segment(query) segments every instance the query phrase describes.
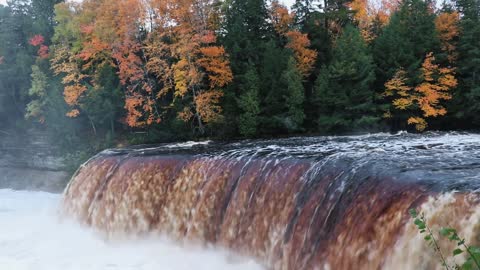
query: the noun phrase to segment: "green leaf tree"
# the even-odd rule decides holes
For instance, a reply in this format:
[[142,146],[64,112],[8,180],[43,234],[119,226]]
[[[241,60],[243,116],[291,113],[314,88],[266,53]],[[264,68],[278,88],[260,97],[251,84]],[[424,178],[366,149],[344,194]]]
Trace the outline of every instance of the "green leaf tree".
[[242,112],[239,119],[239,131],[242,136],[249,137],[255,136],[257,134],[259,121],[260,108],[260,104],[259,89],[260,83],[258,75],[255,68],[252,65],[247,71],[244,78],[243,88],[244,90],[240,97],[238,101],[238,106]]
[[231,66],[234,77],[234,81],[229,85],[225,95],[223,107],[224,107],[225,123],[223,127],[230,136],[238,133],[239,120],[238,116],[243,111],[239,106],[238,99],[242,96],[244,96],[246,91],[243,87],[247,71],[253,68],[260,77],[260,67],[263,60],[265,49],[265,44],[273,37],[271,26],[267,21],[268,12],[265,0],[229,0],[224,3],[225,9],[225,16],[223,24],[223,28],[224,34],[221,40],[229,56]]
[[370,129],[375,127],[379,119],[376,115],[377,109],[374,103],[375,92],[373,90],[372,85],[375,79],[375,68],[372,57],[367,46],[358,29],[353,26],[349,25],[344,30],[342,34],[339,38],[333,52],[332,62],[321,70],[315,85],[314,101],[317,107],[318,119],[318,129],[322,132],[330,133],[335,132],[342,132],[363,129]]
[[463,119],[464,125],[471,126],[472,122],[476,127],[480,126],[480,4],[478,0],[457,0],[457,7],[462,15],[460,21],[461,33],[457,48],[459,56],[457,63],[458,67],[457,72],[459,80],[459,85],[458,90],[454,93],[455,109],[457,118]]
[[305,117],[304,111],[303,107],[305,99],[304,88],[302,82],[302,77],[297,68],[297,65],[293,57],[290,57],[288,62],[287,69],[283,73],[281,77],[281,81],[285,86],[285,93],[283,97],[286,107],[286,115],[283,119],[283,123],[285,128],[290,132],[301,131],[303,128],[303,124]]

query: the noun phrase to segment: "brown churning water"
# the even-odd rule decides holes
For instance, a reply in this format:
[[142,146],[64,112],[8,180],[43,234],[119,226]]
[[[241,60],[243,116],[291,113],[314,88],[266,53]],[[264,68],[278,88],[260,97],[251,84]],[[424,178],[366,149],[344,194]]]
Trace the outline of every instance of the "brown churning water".
[[402,133],[394,135],[380,134],[368,136],[297,138],[274,141],[249,141],[225,144],[213,143],[206,145],[166,145],[145,149],[108,150],[98,155],[81,167],[65,192],[63,210],[65,214],[106,233],[111,237],[125,233],[138,235],[161,233],[178,240],[204,243],[226,248],[257,259],[270,269],[442,269],[438,260],[425,244],[409,219],[408,210],[415,207],[425,213],[432,227],[450,226],[458,228],[461,235],[471,244],[479,244],[480,222],[479,192],[480,182],[480,135],[451,133],[416,135]]

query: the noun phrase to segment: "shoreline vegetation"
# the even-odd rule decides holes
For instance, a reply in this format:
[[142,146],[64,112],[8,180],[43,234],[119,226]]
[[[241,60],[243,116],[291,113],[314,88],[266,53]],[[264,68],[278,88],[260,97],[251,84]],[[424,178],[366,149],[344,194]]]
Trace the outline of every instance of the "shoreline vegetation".
[[13,134],[34,130],[46,132],[71,171],[93,154],[106,148],[142,144],[208,139],[227,140],[297,136],[407,131],[420,132],[431,130],[477,130],[480,126],[480,5],[478,0],[457,0],[440,4],[427,0],[383,0],[377,4],[364,0],[297,0],[292,7],[285,7],[277,1],[253,0],[85,0],[80,3],[57,0],[11,0],[0,6],[0,84],[0,130]]

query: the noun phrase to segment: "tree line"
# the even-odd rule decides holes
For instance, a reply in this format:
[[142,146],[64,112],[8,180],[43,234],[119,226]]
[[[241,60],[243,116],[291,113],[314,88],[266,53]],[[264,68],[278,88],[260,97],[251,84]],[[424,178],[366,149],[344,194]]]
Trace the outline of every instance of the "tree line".
[[480,123],[480,0],[460,0],[438,4],[431,0],[384,0],[374,3],[364,0],[297,0],[292,7],[285,7],[277,1],[253,0],[85,0],[79,3],[56,0],[10,0],[6,6],[0,6],[0,110],[3,129],[32,127],[50,130],[58,142],[70,147],[81,142],[89,144],[110,144],[115,141],[127,140],[131,143],[153,142],[201,137],[230,138],[246,138],[295,134],[336,134],[379,131],[445,129],[476,129]]

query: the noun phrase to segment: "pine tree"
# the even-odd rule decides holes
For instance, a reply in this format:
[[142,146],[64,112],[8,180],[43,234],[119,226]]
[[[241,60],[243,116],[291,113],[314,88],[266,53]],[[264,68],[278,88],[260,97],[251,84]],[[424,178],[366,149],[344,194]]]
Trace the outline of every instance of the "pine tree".
[[264,0],[231,0],[226,2],[226,10],[224,26],[225,35],[222,42],[230,56],[230,60],[233,73],[236,75],[244,73],[250,62],[258,66],[260,61],[265,41],[267,41],[272,37],[270,32],[271,30],[267,22],[268,14],[266,4]]
[[35,14],[34,19],[34,25],[33,25],[35,33],[43,35],[46,39],[47,46],[50,42],[50,38],[54,35],[54,26],[56,25],[55,16],[55,5],[59,3],[64,2],[63,0],[31,0],[32,13]]
[[238,105],[242,113],[241,114],[239,120],[239,131],[242,136],[249,137],[256,136],[259,122],[260,106],[259,88],[260,84],[259,78],[256,69],[251,65],[244,77],[244,81],[242,85],[243,91],[238,100]]
[[472,123],[479,127],[480,123],[480,36],[480,1],[476,0],[458,0],[457,5],[459,10],[462,15],[460,21],[460,29],[461,34],[458,44],[458,68],[457,72],[459,77],[459,85],[458,89],[454,94],[456,114],[457,118],[463,119],[464,124],[468,125]]
[[315,85],[315,101],[318,111],[318,127],[320,131],[329,133],[333,132],[352,131],[358,129],[369,129],[374,127],[379,120],[376,116],[377,109],[373,101],[375,94],[372,87],[375,77],[374,70],[375,68],[372,57],[358,29],[348,24],[339,38],[333,52],[332,62],[321,70]]
[[295,2],[292,8],[296,16],[296,21],[297,25],[302,25],[306,23],[310,18],[310,16],[315,10],[315,5],[319,5],[319,1],[311,0],[295,0]]
[[[238,116],[241,112],[237,100],[244,94],[243,83],[247,70],[252,68],[256,69],[256,73],[260,75],[260,69],[265,50],[265,44],[273,38],[271,26],[267,23],[268,13],[265,0],[230,0],[225,3],[226,7],[224,25],[223,23],[224,36],[220,39],[229,56],[230,64],[234,79],[227,89],[223,105],[224,109],[225,121],[224,129],[229,136],[233,136],[238,133]],[[262,77],[261,81],[265,80]]]
[[305,116],[303,107],[305,99],[304,88],[302,82],[302,76],[297,68],[297,64],[294,58],[291,56],[288,62],[287,69],[283,73],[281,77],[281,81],[285,86],[285,92],[284,96],[283,96],[286,108],[286,117],[283,117],[283,123],[285,128],[290,132],[301,131],[303,127],[302,127]]
[[285,111],[285,102],[284,95],[286,86],[280,79],[285,70],[287,70],[288,62],[291,55],[289,51],[278,46],[275,40],[270,40],[265,46],[265,50],[262,63],[261,62],[260,77],[261,83],[260,96],[263,97],[262,104],[262,132],[269,134],[276,132],[281,132],[285,131],[284,127],[283,118]]
[[402,68],[409,73],[418,70],[426,54],[430,52],[436,53],[440,51],[440,44],[435,25],[435,15],[430,9],[427,2],[420,0],[405,0],[402,4],[399,11],[393,14],[389,23],[374,43],[373,56],[378,67],[377,72],[377,81],[376,88],[381,90],[384,83],[393,76],[398,69]]
[[35,61],[35,49],[28,44],[28,39],[35,34],[32,32],[33,24],[31,8],[26,1],[10,1],[7,6],[0,5],[0,56],[2,59],[0,66],[0,115],[3,120],[0,125],[11,126],[15,126],[17,122],[24,121],[24,113],[25,105],[29,102],[28,97],[28,92],[31,87],[30,81],[31,67]]

